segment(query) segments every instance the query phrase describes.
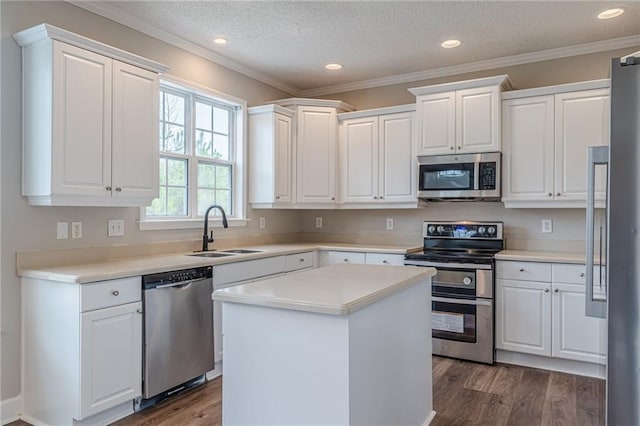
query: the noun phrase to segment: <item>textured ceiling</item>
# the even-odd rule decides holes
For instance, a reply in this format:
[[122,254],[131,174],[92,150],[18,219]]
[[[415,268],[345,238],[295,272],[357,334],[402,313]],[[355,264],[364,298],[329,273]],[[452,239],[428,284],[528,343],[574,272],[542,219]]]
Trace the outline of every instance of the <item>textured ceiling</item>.
[[[302,90],[306,90],[523,54],[614,39],[640,35],[640,2],[515,1],[511,2],[476,1],[162,1],[113,1],[101,2],[114,13],[139,21],[210,50],[269,77]],[[617,18],[603,21],[595,18],[598,12],[613,6],[626,8],[626,13]],[[440,42],[450,38],[462,39],[461,47],[449,50],[440,48]],[[331,62],[341,63],[345,67],[336,73],[325,70],[324,65]],[[230,42],[222,47],[211,41],[216,36],[226,37]]]

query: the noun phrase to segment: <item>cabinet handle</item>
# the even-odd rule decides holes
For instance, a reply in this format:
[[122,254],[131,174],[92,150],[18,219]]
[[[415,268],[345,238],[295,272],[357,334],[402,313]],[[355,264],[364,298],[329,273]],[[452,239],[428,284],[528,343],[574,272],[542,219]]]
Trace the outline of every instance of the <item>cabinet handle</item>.
[[547,288],[545,288],[544,291],[546,293],[548,293],[550,290]]
[[345,262],[347,263],[350,261],[346,258],[342,260]]
[[548,193],[548,196],[551,197],[554,195],[552,193]]
[[582,278],[586,275],[584,274],[586,273],[582,272],[578,275]]
[[113,296],[117,296],[119,295],[119,291],[118,290],[114,290],[113,292],[112,290],[112,294]]
[[144,311],[140,308],[139,308],[135,311],[139,314],[142,314],[143,312]]
[[524,272],[526,270],[524,268],[520,268],[519,270],[520,272]]
[[386,259],[381,262],[384,264],[388,264],[389,263],[388,260],[386,260]]
[[300,258],[299,261],[300,262],[304,262],[304,258]]
[[107,186],[105,189],[108,191],[112,191],[112,187],[111,186]]
[[558,293],[559,291],[560,290],[556,288],[555,290],[554,288],[554,293]]
[[121,192],[122,190],[122,188],[118,187],[116,187],[115,190],[117,192]]

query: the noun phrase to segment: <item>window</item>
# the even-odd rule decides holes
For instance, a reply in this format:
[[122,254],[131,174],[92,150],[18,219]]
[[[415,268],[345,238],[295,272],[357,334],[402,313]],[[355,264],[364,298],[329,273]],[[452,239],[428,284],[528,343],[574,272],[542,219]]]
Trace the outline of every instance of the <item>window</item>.
[[[244,199],[242,191],[242,165],[243,143],[242,126],[244,102],[208,90],[191,88],[168,81],[163,81],[160,88],[159,109],[159,196],[149,207],[141,208],[140,229],[164,229],[198,227],[202,225],[203,216],[208,206],[218,204],[224,209],[233,224],[235,219],[240,219],[234,224],[244,224]],[[216,210],[212,210],[211,219],[221,214]]]

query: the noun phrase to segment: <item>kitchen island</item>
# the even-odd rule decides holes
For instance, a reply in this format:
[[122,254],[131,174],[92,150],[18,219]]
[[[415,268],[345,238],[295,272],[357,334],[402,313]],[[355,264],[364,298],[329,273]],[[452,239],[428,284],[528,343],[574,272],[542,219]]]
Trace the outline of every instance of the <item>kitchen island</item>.
[[223,408],[223,424],[334,425],[427,425],[435,414],[432,410],[430,311],[431,278],[436,272],[431,268],[345,264],[335,265],[214,291],[214,299],[223,302],[224,365]]

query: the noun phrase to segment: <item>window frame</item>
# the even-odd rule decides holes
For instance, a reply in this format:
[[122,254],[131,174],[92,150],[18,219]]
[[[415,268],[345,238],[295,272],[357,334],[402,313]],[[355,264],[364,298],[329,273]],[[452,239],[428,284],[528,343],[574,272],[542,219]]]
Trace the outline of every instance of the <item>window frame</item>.
[[[231,198],[233,215],[228,216],[229,227],[246,226],[248,222],[247,216],[247,169],[246,165],[247,141],[247,101],[207,87],[172,76],[162,75],[160,81],[160,88],[183,94],[187,92],[195,102],[199,99],[221,103],[232,106],[235,110],[235,121],[229,131],[235,141],[230,144],[230,153],[231,161],[216,160],[220,163],[232,163],[231,183]],[[193,143],[191,131],[185,133],[185,141],[187,154],[173,154],[168,158],[188,158],[187,194],[190,216],[146,216],[145,211],[146,207],[140,207],[138,224],[140,230],[161,230],[202,228],[204,223],[204,216],[197,216],[197,167],[199,162],[207,163],[207,157],[198,157],[195,152],[190,152]],[[187,102],[187,119],[191,121],[185,125],[195,130],[195,113],[192,109],[192,102]],[[209,224],[214,227],[222,227],[220,216],[210,215]],[[164,157],[160,151],[159,157]]]

